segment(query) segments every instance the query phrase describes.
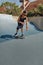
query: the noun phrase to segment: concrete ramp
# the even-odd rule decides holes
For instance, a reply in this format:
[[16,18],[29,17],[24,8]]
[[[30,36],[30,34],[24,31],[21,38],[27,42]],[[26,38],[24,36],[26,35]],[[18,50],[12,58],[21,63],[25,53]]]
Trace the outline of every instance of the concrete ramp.
[[29,18],[30,22],[32,22],[38,29],[43,30],[43,17],[31,17]]

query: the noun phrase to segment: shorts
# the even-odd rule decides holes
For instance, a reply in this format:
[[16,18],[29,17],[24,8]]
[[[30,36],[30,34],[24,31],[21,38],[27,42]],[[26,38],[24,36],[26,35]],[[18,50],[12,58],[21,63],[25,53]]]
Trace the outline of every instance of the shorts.
[[17,28],[17,30],[23,28],[23,25],[18,25]]

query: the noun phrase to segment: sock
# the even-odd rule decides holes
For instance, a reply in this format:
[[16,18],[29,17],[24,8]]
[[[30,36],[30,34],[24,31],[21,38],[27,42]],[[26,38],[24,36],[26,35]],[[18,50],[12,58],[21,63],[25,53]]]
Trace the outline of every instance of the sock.
[[17,35],[17,32],[14,34]]

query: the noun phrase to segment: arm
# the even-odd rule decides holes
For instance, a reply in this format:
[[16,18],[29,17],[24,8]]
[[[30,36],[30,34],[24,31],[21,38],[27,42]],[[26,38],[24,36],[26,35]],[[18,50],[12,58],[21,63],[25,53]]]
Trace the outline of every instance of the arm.
[[19,15],[17,22],[19,22],[20,21],[20,17]]
[[24,22],[20,22],[22,21],[18,22],[21,23],[23,26],[24,24]]

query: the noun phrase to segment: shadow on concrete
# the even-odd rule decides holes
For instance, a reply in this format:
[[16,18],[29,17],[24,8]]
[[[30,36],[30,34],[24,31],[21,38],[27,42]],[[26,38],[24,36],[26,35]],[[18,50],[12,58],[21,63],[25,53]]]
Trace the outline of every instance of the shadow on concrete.
[[5,39],[9,38],[13,38],[13,36],[11,35],[5,34],[7,35],[1,35],[0,38]]

